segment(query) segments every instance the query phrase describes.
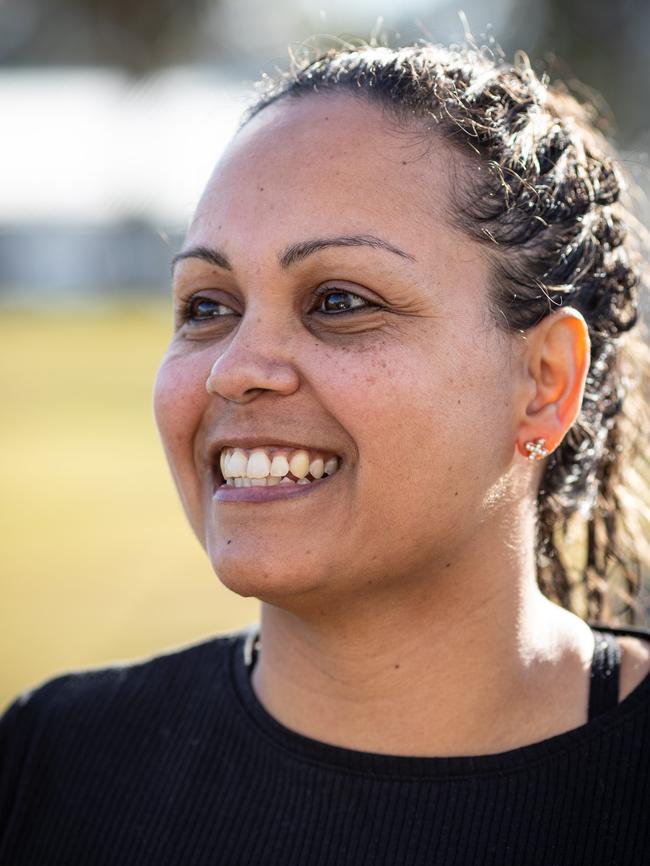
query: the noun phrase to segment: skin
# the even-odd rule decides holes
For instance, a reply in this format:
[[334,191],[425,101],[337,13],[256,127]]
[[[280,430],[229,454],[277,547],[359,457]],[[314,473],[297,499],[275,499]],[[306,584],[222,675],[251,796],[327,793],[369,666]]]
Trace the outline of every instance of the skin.
[[[522,335],[499,330],[487,308],[490,267],[480,247],[451,227],[445,217],[449,161],[459,157],[440,141],[423,154],[417,139],[398,131],[378,108],[344,95],[327,95],[268,107],[239,132],[215,169],[199,205],[174,274],[176,330],[157,377],[154,408],[162,439],[185,510],[221,581],[233,591],[262,600],[262,650],[252,685],[263,706],[281,723],[315,739],[371,752],[430,755],[481,754],[516,748],[585,723],[593,639],[585,622],[545,600],[535,585],[534,502],[542,466],[526,459],[525,443],[541,436],[554,449],[579,414],[589,355],[588,333],[582,315],[568,308],[556,312]],[[279,437],[334,452],[343,458],[338,474],[306,495],[272,502],[214,502],[213,447],[218,439],[233,445],[244,435],[261,434],[270,445]],[[292,244],[343,235],[381,238],[403,254],[366,245],[327,247],[283,268],[278,259]],[[624,657],[623,694],[648,673],[644,644],[630,639]],[[338,315],[313,293],[327,288],[354,310]],[[206,261],[205,247],[227,256],[229,268],[215,255]]]

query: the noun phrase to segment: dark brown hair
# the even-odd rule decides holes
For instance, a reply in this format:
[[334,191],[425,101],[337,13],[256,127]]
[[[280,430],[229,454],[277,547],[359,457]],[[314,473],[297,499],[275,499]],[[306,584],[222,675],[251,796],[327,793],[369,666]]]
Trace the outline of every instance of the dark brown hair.
[[599,128],[599,119],[591,105],[577,100],[562,84],[550,85],[546,76],[538,76],[523,53],[511,64],[475,46],[453,47],[420,44],[396,49],[366,45],[339,47],[295,63],[289,72],[265,83],[257,103],[248,111],[247,120],[277,100],[342,90],[382,106],[406,133],[418,128],[448,141],[463,155],[448,216],[453,223],[485,248],[493,265],[492,308],[499,326],[524,332],[559,306],[570,305],[585,315],[591,338],[591,360],[581,414],[547,462],[538,494],[538,573],[541,587],[550,598],[592,620],[633,619],[641,581],[641,539],[634,525],[646,487],[634,454],[647,407],[639,373],[645,365],[645,342],[638,337],[637,312],[641,275],[637,225],[623,199],[626,187],[616,155]]

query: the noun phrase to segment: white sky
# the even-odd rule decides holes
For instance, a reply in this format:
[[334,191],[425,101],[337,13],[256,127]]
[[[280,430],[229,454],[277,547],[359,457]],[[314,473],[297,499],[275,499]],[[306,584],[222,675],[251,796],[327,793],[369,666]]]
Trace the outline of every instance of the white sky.
[[184,227],[218,155],[232,134],[251,93],[228,86],[213,77],[193,71],[171,70],[134,88],[120,73],[90,69],[63,71],[13,71],[0,74],[0,104],[3,132],[0,142],[0,222],[77,221],[99,223],[130,215],[146,216],[165,227]]
[[400,11],[408,11],[411,16],[415,16],[420,12],[432,13],[442,4],[443,0],[352,0],[325,0],[300,0],[298,4],[306,11],[311,13],[318,12],[322,20],[331,17],[339,20],[343,17],[349,21],[368,21],[375,17],[379,17],[384,15],[393,16]]

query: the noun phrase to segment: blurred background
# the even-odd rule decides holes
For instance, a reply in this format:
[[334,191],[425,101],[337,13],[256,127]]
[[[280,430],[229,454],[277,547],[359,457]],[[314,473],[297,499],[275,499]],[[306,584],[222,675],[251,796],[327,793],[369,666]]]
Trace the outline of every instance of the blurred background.
[[[527,51],[536,69],[598,91],[626,166],[646,192],[649,186],[648,151],[650,128],[650,4],[643,0],[468,0],[461,5],[440,0],[187,0],[0,0],[0,368],[3,420],[1,431],[2,526],[0,628],[0,706],[20,690],[58,671],[151,654],[256,620],[258,603],[235,596],[219,584],[183,519],[157,438],[151,411],[151,389],[156,367],[170,334],[169,266],[209,172],[253,93],[253,83],[261,74],[286,65],[288,51],[314,35],[370,38],[382,34],[401,42],[425,37],[440,42],[463,41],[463,13],[477,42],[497,42],[510,58],[515,48]],[[647,220],[647,205],[640,201],[641,217]]]

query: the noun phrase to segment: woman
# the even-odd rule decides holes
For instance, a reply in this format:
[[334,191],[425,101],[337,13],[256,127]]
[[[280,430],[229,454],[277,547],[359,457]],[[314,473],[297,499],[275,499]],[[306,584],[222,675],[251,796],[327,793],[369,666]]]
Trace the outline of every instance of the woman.
[[[605,577],[613,575],[628,594],[634,589],[634,557],[622,560],[626,532],[618,502],[625,456],[623,402],[639,281],[625,229],[620,177],[605,143],[575,99],[539,80],[522,57],[512,66],[496,63],[477,51],[420,47],[334,50],[268,87],[222,158],[208,184],[174,268],[175,333],[156,382],[155,407],[160,432],[185,510],[220,579],[234,592],[262,600],[260,628],[223,637],[136,665],[58,678],[14,706],[5,717],[1,863],[186,864],[628,864],[648,861],[650,636],[644,629],[589,625],[609,614]],[[572,514],[587,529],[568,549]]]

